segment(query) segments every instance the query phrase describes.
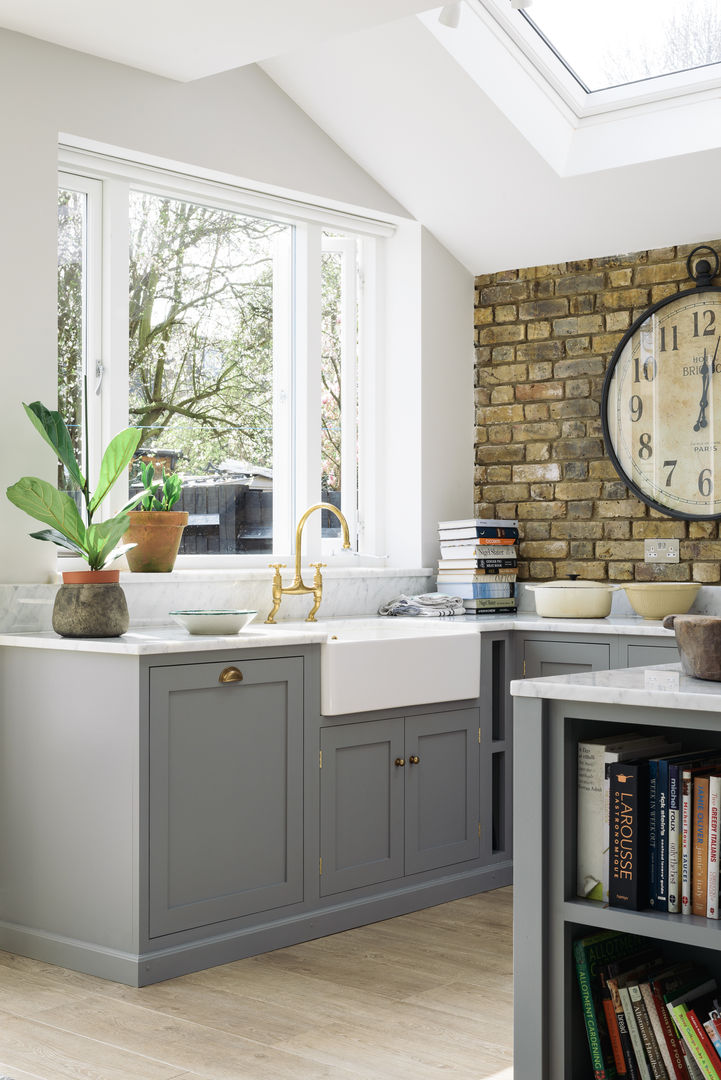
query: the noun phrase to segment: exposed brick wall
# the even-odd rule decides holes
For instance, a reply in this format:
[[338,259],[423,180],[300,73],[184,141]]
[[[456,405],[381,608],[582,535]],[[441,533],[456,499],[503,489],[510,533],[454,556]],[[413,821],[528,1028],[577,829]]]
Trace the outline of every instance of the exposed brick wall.
[[[476,347],[475,390],[475,515],[520,519],[519,578],[545,580],[576,573],[587,579],[721,581],[721,544],[717,522],[685,522],[660,515],[632,496],[605,455],[599,411],[605,369],[624,332],[648,305],[690,286],[685,261],[695,244],[483,275],[476,279],[475,326]],[[661,566],[644,564],[644,537],[680,539],[680,564]],[[721,240],[708,242],[721,251]]]

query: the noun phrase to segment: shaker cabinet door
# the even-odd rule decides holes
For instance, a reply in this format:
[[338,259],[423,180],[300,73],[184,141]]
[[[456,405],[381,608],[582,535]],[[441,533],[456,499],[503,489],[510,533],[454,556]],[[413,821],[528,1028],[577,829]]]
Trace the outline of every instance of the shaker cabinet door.
[[283,658],[156,668],[150,672],[150,766],[149,783],[150,839],[150,936],[154,936],[213,923],[302,901],[302,740],[303,658]]
[[407,764],[406,771],[406,827],[405,874],[412,874],[478,858],[480,854],[479,727],[479,709],[467,709],[406,718],[405,744]]
[[321,728],[321,860],[320,895],[328,895],[402,877],[403,869],[404,774],[407,770],[403,755],[403,718],[368,721]]

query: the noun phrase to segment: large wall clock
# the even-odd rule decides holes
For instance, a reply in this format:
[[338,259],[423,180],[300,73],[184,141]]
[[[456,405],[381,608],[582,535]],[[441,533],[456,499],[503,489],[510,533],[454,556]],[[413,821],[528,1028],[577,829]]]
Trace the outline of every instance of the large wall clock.
[[[613,355],[604,381],[601,412],[605,447],[619,475],[638,498],[665,515],[689,520],[721,518],[721,287],[710,284],[720,267],[717,253],[704,245],[688,255],[687,270],[696,285],[661,301],[644,311],[625,334]],[[716,263],[713,269],[707,259],[691,262],[700,250],[712,251]]]

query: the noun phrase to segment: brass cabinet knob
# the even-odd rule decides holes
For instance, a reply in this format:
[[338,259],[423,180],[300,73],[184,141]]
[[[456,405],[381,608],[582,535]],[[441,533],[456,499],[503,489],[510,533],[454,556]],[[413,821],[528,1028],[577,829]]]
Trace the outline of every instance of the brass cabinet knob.
[[232,683],[239,682],[243,680],[242,672],[237,668],[232,666],[226,668],[219,674],[219,683]]
[[397,767],[401,767],[405,766],[405,759],[401,757],[399,757],[395,759],[395,766]]
[[409,757],[409,761],[411,765],[419,764],[420,763],[420,759],[418,755],[410,755]]

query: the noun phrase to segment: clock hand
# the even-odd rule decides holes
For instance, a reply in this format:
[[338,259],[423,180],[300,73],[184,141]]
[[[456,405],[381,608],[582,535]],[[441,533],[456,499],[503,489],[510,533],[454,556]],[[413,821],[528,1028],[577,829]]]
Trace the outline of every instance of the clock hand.
[[[698,417],[693,429],[697,432],[702,428],[707,427],[706,410],[708,403],[709,367],[707,360],[706,350],[704,350],[703,361],[699,370],[702,377],[702,396],[699,403],[700,408]],[[715,361],[716,352],[714,352],[714,359]]]

